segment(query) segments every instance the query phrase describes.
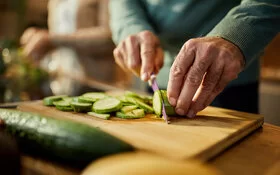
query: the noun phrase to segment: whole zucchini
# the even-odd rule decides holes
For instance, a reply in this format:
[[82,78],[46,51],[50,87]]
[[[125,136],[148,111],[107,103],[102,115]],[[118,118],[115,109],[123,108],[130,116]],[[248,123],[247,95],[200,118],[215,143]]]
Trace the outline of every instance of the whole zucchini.
[[108,134],[97,128],[91,127],[87,125],[78,123],[72,121],[55,119],[34,113],[22,112],[14,110],[0,109],[0,120],[4,121],[5,126],[5,130],[17,138],[20,147],[24,152],[33,153],[41,155],[45,155],[48,157],[55,158],[55,160],[61,160],[74,163],[87,163],[95,159],[106,155],[133,150],[132,146],[119,139]]

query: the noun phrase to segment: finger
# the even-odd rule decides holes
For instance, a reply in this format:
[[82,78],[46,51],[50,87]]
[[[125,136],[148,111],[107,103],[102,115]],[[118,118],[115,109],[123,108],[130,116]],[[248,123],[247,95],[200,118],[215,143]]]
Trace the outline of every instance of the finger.
[[127,55],[127,67],[137,76],[139,76],[140,72],[139,70],[141,66],[140,51],[140,47],[139,42],[138,42],[136,37],[135,36],[131,36],[126,39],[125,44]]
[[202,110],[206,107],[208,106],[208,100],[212,94],[213,91],[215,87],[218,83],[220,79],[223,72],[223,62],[219,61],[220,62],[214,62],[210,67],[204,77],[201,84],[196,92],[194,96],[193,101],[191,104],[191,106],[187,113],[187,115],[189,118],[193,118],[198,111]]
[[142,65],[141,66],[141,79],[144,81],[148,81],[146,80],[150,79],[150,75],[153,73],[154,69],[154,64],[155,60],[154,60],[156,55],[156,51],[155,44],[148,42],[142,42],[140,45],[140,49],[141,61]]
[[32,27],[33,28],[29,28],[25,31],[20,39],[20,43],[23,45],[25,45],[32,37],[37,31],[37,29]]
[[213,90],[210,97],[207,99],[206,104],[207,106],[211,104],[212,102],[224,89],[234,78],[234,75],[233,77],[229,76],[228,72],[224,70],[221,76],[220,80]]
[[155,63],[154,74],[158,74],[159,70],[162,68],[164,61],[163,50],[159,47],[158,46],[156,52]]
[[205,57],[197,57],[194,62],[194,63],[186,75],[186,77],[184,83],[177,101],[176,108],[176,112],[180,115],[186,115],[186,113],[188,110],[192,102],[192,100],[201,83],[204,76],[211,63],[211,57],[209,57],[209,59]]
[[122,55],[118,48],[114,49],[113,53],[115,60],[115,61],[121,68],[123,70],[127,72],[128,70],[125,65]]
[[186,74],[193,62],[195,58],[195,51],[190,46],[189,48],[189,44],[185,44],[181,49],[174,62],[170,70],[169,79],[167,89],[168,99],[170,103],[172,106],[176,106],[178,97],[179,97],[180,93],[185,77]]

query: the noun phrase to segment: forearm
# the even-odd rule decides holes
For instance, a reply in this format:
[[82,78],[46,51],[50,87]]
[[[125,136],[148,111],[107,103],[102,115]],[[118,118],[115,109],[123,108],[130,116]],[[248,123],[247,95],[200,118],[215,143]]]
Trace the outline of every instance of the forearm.
[[52,34],[50,37],[51,43],[56,47],[64,46],[71,47],[81,52],[92,53],[99,52],[100,48],[112,43],[110,30],[106,27],[92,27],[94,28],[90,28],[80,29],[75,32],[76,33],[68,34]]
[[218,36],[230,41],[239,47],[243,54],[246,60],[246,64],[249,65],[251,61],[257,57],[257,56],[273,38],[280,30],[280,0],[243,0],[241,4],[230,11],[224,18],[221,22],[217,24],[215,28],[207,36]]

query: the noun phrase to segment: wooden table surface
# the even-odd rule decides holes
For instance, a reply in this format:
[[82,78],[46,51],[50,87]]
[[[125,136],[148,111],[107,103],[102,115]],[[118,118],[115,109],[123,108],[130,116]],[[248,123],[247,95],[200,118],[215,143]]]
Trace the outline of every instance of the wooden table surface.
[[[248,175],[260,175],[267,174],[270,170],[276,163],[280,164],[280,127],[268,124],[265,123],[262,128],[259,129],[242,140],[232,146],[213,159],[206,163],[210,165],[221,171],[223,173],[227,175],[245,174]],[[22,155],[21,159],[22,165],[22,174],[26,175],[41,174],[73,175],[79,174],[80,170],[68,167],[47,161],[25,155]]]

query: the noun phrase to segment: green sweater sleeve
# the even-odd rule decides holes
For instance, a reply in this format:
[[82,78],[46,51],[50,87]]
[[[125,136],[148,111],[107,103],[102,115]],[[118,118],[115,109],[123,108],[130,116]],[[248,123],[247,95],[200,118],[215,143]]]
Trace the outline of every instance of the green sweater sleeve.
[[145,9],[142,3],[138,0],[110,0],[109,9],[110,7],[110,26],[112,33],[113,41],[117,44],[127,37],[127,36],[138,33],[142,31],[147,30],[154,32],[154,30],[150,24],[146,14]]
[[230,41],[239,47],[243,53],[246,61],[247,66],[260,54],[268,43],[274,38],[280,30],[280,0],[242,0],[241,4],[232,9],[210,32],[207,36],[218,36]]

